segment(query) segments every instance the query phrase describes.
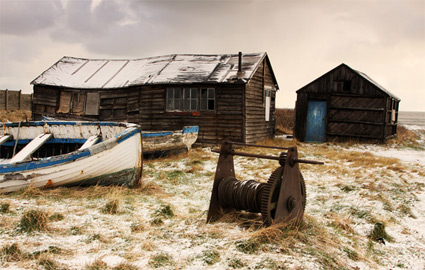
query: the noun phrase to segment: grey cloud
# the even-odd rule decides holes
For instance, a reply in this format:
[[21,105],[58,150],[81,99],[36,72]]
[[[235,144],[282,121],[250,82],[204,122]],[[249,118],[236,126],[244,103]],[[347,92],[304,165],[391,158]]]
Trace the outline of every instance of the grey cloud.
[[0,0],[0,32],[5,34],[16,35],[18,36],[35,32],[54,26],[56,19],[61,16],[62,12],[63,12],[60,0],[22,0],[18,1],[14,0]]

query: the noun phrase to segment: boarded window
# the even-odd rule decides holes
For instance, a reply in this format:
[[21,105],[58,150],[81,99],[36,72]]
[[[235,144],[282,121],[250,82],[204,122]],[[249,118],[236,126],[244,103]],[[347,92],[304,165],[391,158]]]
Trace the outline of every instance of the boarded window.
[[85,99],[85,95],[83,93],[75,92],[73,93],[72,94],[72,101],[71,99],[72,105],[72,113],[78,115],[82,115],[84,110]]
[[57,113],[69,113],[70,111],[71,102],[72,96],[71,92],[63,91],[60,93],[60,97],[59,106]]
[[98,93],[94,93],[88,92],[87,94],[85,110],[85,114],[88,115],[98,115],[99,113],[99,95]]

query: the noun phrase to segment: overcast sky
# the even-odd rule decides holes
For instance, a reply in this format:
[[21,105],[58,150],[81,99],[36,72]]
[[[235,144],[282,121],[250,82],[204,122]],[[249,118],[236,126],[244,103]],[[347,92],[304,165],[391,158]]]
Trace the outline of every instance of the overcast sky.
[[296,100],[295,91],[342,63],[365,73],[401,99],[400,111],[425,111],[425,0],[322,0],[318,1],[288,0],[235,0],[231,1],[209,0],[155,0],[151,1],[133,0],[0,0],[0,89],[22,90],[26,92],[33,92],[29,83],[63,56],[94,58],[130,59],[178,53],[189,53],[218,54],[244,52],[267,52],[280,87],[277,98],[277,108],[293,108]]

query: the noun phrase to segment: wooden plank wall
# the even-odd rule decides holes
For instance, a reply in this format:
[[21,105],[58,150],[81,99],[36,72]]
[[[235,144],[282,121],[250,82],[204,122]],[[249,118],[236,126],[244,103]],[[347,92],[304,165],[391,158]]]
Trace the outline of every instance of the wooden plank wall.
[[[141,118],[141,114],[139,100],[140,91],[136,86],[131,88],[121,89],[115,89],[100,91],[99,94],[100,103],[99,110],[99,119],[102,121],[111,121],[136,123],[140,123]],[[116,112],[122,110],[123,114],[116,114]],[[105,111],[111,112],[115,112],[111,114],[105,114]],[[105,102],[109,100],[112,102]]]
[[183,126],[192,125],[199,125],[198,143],[213,144],[220,143],[223,139],[228,139],[236,141],[243,141],[243,135],[242,131],[243,125],[243,99],[242,90],[245,85],[232,84],[230,85],[202,85],[202,88],[208,87],[215,88],[216,96],[216,112],[166,112],[165,107],[165,96],[166,88],[171,86],[160,85],[152,86],[144,86],[140,87],[140,103],[142,130],[175,130],[182,129]]
[[[340,67],[314,81],[298,91],[297,95],[296,110],[295,114],[296,116],[294,132],[295,137],[300,141],[304,141],[306,129],[306,120],[309,100],[321,100],[327,102],[327,112],[326,141],[353,139],[352,138],[383,141],[387,137],[394,134],[396,124],[391,123],[387,116],[390,109],[388,106],[388,99],[392,99],[387,94],[345,66]],[[345,88],[343,83],[349,81],[349,89]]]
[[46,87],[38,86],[34,86],[33,97],[33,103],[32,114],[34,120],[41,120],[42,115],[52,117],[56,116],[56,111],[58,107],[59,93],[58,88]]
[[245,122],[246,130],[246,143],[254,143],[274,136],[275,124],[275,104],[276,90],[271,90],[270,118],[268,122],[265,121],[265,105],[264,86],[268,86],[270,88],[275,88],[270,68],[266,61],[263,61],[246,87],[246,118]]

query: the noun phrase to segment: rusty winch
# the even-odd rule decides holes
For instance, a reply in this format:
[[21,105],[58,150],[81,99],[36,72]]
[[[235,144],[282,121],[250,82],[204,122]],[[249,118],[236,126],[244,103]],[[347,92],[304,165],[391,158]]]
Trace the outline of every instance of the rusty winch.
[[[220,153],[216,171],[207,220],[209,222],[219,219],[226,211],[231,209],[242,210],[254,213],[260,213],[264,222],[267,226],[277,223],[288,222],[292,222],[299,223],[302,219],[306,203],[306,189],[304,180],[299,168],[298,163],[316,164],[324,164],[322,162],[298,159],[297,148],[293,147],[287,148],[246,144],[228,141],[224,141],[221,146],[220,150],[213,149],[212,152]],[[278,161],[280,165],[270,176],[267,183],[261,183],[254,180],[239,181],[235,176],[233,155],[275,160]],[[281,152],[280,156],[275,156],[236,152],[231,145],[278,149],[287,151]]]

